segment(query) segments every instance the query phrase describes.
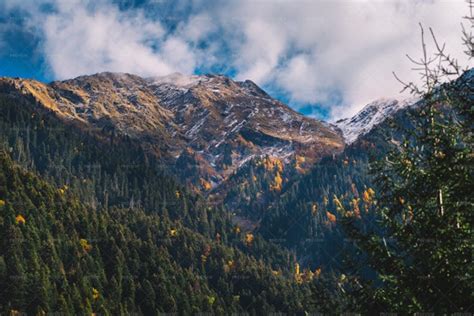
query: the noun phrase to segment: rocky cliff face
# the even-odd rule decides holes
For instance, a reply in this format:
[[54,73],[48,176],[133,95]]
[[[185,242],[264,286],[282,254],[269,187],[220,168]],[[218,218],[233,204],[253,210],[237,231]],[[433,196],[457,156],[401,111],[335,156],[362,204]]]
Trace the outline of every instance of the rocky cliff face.
[[308,167],[323,156],[341,151],[345,145],[340,131],[325,123],[303,116],[271,97],[251,81],[237,82],[219,75],[185,76],[178,74],[156,78],[143,78],[129,74],[101,73],[95,75],[78,77],[74,79],[46,84],[31,80],[0,78],[0,92],[28,98],[37,102],[42,108],[52,111],[67,122],[76,124],[82,128],[96,130],[99,134],[104,130],[134,139],[155,154],[159,156],[177,172],[183,180],[201,191],[209,191],[218,187],[232,174],[252,159],[268,155],[280,160],[285,166],[297,156]]

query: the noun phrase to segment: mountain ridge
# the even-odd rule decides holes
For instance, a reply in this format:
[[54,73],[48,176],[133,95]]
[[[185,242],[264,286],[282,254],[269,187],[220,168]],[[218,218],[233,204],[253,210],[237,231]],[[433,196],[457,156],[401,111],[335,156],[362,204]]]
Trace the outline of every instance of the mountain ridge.
[[342,131],[345,140],[348,145],[352,144],[358,139],[371,131],[375,127],[380,124],[388,118],[396,114],[400,110],[413,106],[417,103],[418,99],[414,98],[401,99],[387,98],[381,98],[367,104],[358,112],[354,116],[338,120],[334,124]]
[[0,79],[0,92],[28,97],[45,109],[50,110],[69,123],[77,124],[83,128],[107,132],[112,136],[118,134],[141,142],[144,147],[162,157],[165,163],[175,167],[181,162],[178,170],[182,179],[199,191],[207,191],[218,186],[229,176],[250,160],[258,157],[271,156],[281,160],[284,165],[289,165],[295,156],[305,157],[307,168],[324,156],[341,151],[345,145],[340,132],[326,123],[306,117],[273,98],[251,81],[236,81],[221,75],[186,76],[178,74],[162,77],[144,78],[130,74],[105,72],[46,84],[32,80],[4,78]]

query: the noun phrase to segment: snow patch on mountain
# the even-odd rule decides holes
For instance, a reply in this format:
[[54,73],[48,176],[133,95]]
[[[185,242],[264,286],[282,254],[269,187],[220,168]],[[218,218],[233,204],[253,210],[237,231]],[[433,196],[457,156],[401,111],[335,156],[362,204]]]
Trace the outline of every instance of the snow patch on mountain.
[[335,124],[342,132],[345,140],[347,144],[350,144],[357,140],[359,137],[364,135],[371,131],[373,128],[381,123],[387,118],[393,115],[400,110],[416,103],[416,99],[399,100],[395,99],[382,98],[366,105],[362,110],[352,117],[336,121]]

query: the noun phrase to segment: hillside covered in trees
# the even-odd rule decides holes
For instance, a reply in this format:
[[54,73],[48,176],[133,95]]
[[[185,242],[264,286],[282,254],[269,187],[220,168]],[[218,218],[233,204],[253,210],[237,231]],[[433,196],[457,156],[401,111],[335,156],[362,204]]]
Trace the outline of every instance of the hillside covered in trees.
[[247,311],[255,313],[284,310],[295,312],[307,310],[323,311],[328,307],[320,303],[324,297],[337,296],[340,290],[321,286],[322,279],[302,285],[295,281],[296,262],[293,254],[235,226],[226,210],[207,205],[202,199],[189,193],[161,170],[158,163],[125,140],[114,142],[96,139],[63,126],[51,114],[35,112],[33,105],[16,100],[1,98],[2,138],[0,195],[2,245],[0,257],[2,290],[1,313],[26,312],[30,314],[57,312],[72,314],[91,313],[112,314],[178,312],[185,314],[201,312],[224,313]]
[[[474,205],[474,68],[461,68],[431,33],[437,51],[432,58],[426,56],[425,33],[422,27],[423,59],[413,62],[422,69],[421,86],[397,78],[404,89],[416,96],[413,102],[381,101],[370,103],[355,116],[332,124],[303,116],[273,98],[251,81],[238,82],[221,75],[184,76],[175,74],[165,78],[150,78],[107,72],[48,84],[26,79],[0,77],[0,315],[244,315],[411,314],[468,315],[474,311],[473,217]],[[473,59],[472,34],[463,28],[463,38],[469,60]],[[468,22],[473,24],[472,10]]]
[[[309,173],[286,173],[289,182],[283,185],[284,170],[278,159],[268,157],[252,162],[233,177],[247,178],[252,185],[235,186],[224,205],[211,204],[176,181],[156,156],[150,155],[129,138],[115,136],[108,130],[93,132],[65,124],[52,113],[41,109],[31,100],[5,95],[0,99],[1,151],[0,203],[2,244],[0,256],[1,313],[25,312],[31,314],[58,312],[68,314],[94,313],[111,314],[174,312],[185,314],[204,312],[223,314],[234,312],[264,313],[269,311],[294,313],[313,312],[398,310],[407,312],[427,308],[439,300],[439,293],[433,292],[433,297],[423,291],[407,305],[395,305],[411,295],[372,283],[387,273],[387,265],[408,263],[406,254],[398,258],[396,242],[408,242],[414,251],[410,256],[426,256],[430,248],[416,242],[422,235],[428,221],[415,222],[416,215],[435,219],[440,197],[424,191],[426,182],[439,181],[452,191],[444,191],[442,211],[451,217],[429,225],[425,239],[433,238],[435,232],[449,235],[455,247],[447,245],[445,254],[453,258],[445,263],[456,284],[446,283],[443,273],[428,278],[440,278],[434,290],[452,286],[457,288],[437,310],[448,311],[454,308],[467,309],[471,300],[470,269],[466,270],[469,257],[472,196],[472,109],[465,106],[472,101],[472,76],[467,72],[461,79],[444,86],[447,101],[434,108],[427,98],[416,108],[400,113],[347,148],[341,154],[323,158]],[[436,146],[423,149],[422,154],[435,159],[431,161],[405,151],[399,153],[398,144],[420,144],[428,139],[436,139]],[[401,215],[403,225],[420,225],[410,238],[406,227],[384,222],[384,212],[402,212],[406,205],[409,210]],[[403,184],[410,189],[387,182],[416,176],[409,173],[411,163],[428,164],[419,176],[428,177],[421,182],[415,178]],[[389,155],[404,169],[377,171],[376,157]],[[233,204],[243,206],[238,218],[248,218],[248,223],[236,221],[231,211]],[[420,271],[400,270],[392,282],[399,282],[412,273],[422,275]],[[435,243],[430,256],[445,261],[440,243]],[[427,128],[426,112],[439,121],[431,128]],[[405,132],[421,125],[417,130],[432,134],[413,135]],[[400,231],[399,240],[387,242],[395,229]],[[429,212],[430,198],[435,200],[433,213]],[[388,255],[379,271],[384,251]],[[420,194],[429,199],[421,205]],[[382,238],[382,249],[378,248],[377,238]],[[442,223],[454,223],[454,227],[443,227]],[[407,290],[413,285],[405,284],[400,289]],[[243,195],[252,198],[239,201]],[[457,124],[447,129],[454,120]]]

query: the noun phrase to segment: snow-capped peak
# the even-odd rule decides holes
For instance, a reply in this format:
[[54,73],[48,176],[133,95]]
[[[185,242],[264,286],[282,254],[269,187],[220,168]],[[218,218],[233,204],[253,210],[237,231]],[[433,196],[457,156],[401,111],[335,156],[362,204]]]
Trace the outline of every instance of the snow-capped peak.
[[351,144],[361,136],[366,134],[379,124],[383,122],[386,118],[391,116],[400,110],[416,103],[417,100],[413,99],[398,100],[396,99],[382,98],[368,104],[359,112],[355,115],[353,117],[340,120],[334,124],[341,129],[344,137],[347,144]]

